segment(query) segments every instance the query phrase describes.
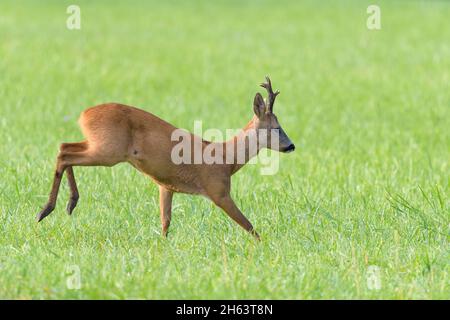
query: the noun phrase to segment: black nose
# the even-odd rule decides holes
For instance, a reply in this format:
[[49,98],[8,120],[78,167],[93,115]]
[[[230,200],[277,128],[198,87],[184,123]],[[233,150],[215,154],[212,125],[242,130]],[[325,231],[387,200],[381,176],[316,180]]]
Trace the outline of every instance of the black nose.
[[294,144],[290,144],[285,150],[285,152],[291,152],[295,150],[295,146]]

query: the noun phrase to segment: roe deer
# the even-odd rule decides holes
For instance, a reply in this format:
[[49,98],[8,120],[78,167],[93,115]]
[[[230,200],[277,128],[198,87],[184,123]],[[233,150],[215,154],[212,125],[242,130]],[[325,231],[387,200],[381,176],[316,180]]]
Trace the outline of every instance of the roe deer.
[[[211,144],[221,145],[227,151],[234,151],[241,142],[245,149],[245,161],[231,161],[234,163],[194,164],[187,163],[175,164],[171,158],[171,151],[176,143],[170,137],[177,128],[148,112],[129,106],[113,103],[104,104],[89,108],[81,114],[79,121],[85,140],[77,143],[62,143],[57,158],[54,180],[47,204],[37,216],[38,223],[54,210],[63,173],[66,172],[70,191],[70,199],[66,209],[70,215],[80,199],[73,171],[73,166],[112,166],[121,162],[128,162],[136,168],[152,178],[159,186],[160,216],[163,236],[167,236],[169,225],[171,220],[172,198],[175,192],[204,195],[211,200],[243,228],[259,239],[259,235],[231,198],[230,193],[230,177],[241,168],[248,160],[257,155],[261,148],[274,148],[261,140],[261,132],[265,130],[269,132],[276,131],[277,151],[286,152],[294,151],[295,147],[281,127],[273,111],[273,106],[279,91],[273,92],[270,79],[266,77],[267,82],[260,84],[268,91],[268,100],[264,100],[259,92],[255,95],[253,104],[254,116],[237,136],[226,142],[210,142],[200,139],[202,149]],[[257,147],[252,149],[249,145],[250,132],[256,136]]]

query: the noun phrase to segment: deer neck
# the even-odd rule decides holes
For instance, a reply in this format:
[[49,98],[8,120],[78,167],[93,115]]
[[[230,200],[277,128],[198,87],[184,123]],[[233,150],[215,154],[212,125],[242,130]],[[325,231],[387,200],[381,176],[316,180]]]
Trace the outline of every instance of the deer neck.
[[261,148],[261,145],[258,140],[258,136],[255,131],[255,118],[252,118],[242,130],[241,132],[229,140],[223,143],[226,151],[226,155],[228,158],[227,165],[231,166],[231,174],[234,174],[254,157],[258,154]]

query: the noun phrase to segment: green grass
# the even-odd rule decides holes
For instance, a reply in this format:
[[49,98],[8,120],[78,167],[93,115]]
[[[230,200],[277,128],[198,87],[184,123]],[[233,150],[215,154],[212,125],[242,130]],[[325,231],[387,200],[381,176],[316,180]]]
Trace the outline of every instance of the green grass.
[[[82,14],[82,30],[66,30],[66,7],[75,1],[1,1],[0,9],[0,298],[40,299],[45,298],[204,298],[321,299],[326,298],[449,299],[449,266],[450,52],[449,2],[381,2],[382,30],[369,32],[366,27],[368,1],[321,2],[239,1],[165,2],[123,1],[118,3],[78,1]],[[298,148],[293,154],[282,155],[279,174],[261,177],[258,166],[247,166],[233,178],[233,197],[262,236],[262,244],[256,242],[206,199],[176,194],[171,231],[167,240],[161,239],[156,185],[124,163],[112,168],[74,168],[82,198],[72,217],[64,213],[69,191],[64,182],[55,212],[38,225],[33,218],[47,200],[59,143],[82,140],[76,121],[82,109],[104,102],[114,101],[141,107],[178,126],[192,130],[194,120],[203,120],[204,128],[239,128],[252,116],[252,100],[265,74],[271,75],[274,86],[282,91],[274,108],[282,125]],[[81,270],[81,290],[67,289],[68,268],[75,265]],[[370,265],[380,269],[381,290],[371,290],[368,286]]]

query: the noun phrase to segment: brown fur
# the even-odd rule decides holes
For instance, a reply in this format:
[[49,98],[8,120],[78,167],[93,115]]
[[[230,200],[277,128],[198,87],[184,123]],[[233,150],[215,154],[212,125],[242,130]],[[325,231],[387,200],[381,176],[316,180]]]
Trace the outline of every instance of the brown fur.
[[[39,222],[54,210],[62,175],[66,172],[71,194],[67,209],[70,215],[77,203],[79,197],[72,166],[111,166],[123,162],[128,162],[140,171],[152,178],[159,185],[160,197],[160,212],[163,236],[167,234],[171,218],[172,197],[175,192],[204,195],[225,211],[228,215],[246,230],[252,233],[255,237],[259,238],[252,225],[236,206],[230,195],[230,185],[231,175],[238,171],[243,165],[235,162],[231,164],[174,164],[171,158],[172,148],[179,142],[171,140],[172,132],[177,128],[152,114],[133,107],[115,103],[109,103],[90,108],[84,111],[79,118],[79,123],[86,140],[78,143],[65,143],[61,144],[56,166],[54,181],[48,202],[37,218]],[[221,143],[227,151],[234,147],[240,139],[246,139],[248,131],[263,128],[275,128],[279,127],[277,119],[258,93],[254,102],[255,115],[239,135],[228,141]],[[251,154],[247,148],[246,161],[257,154]],[[202,141],[202,149],[213,142]]]

